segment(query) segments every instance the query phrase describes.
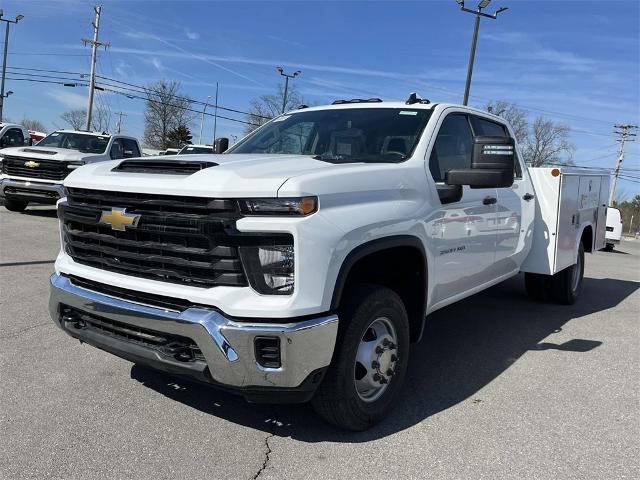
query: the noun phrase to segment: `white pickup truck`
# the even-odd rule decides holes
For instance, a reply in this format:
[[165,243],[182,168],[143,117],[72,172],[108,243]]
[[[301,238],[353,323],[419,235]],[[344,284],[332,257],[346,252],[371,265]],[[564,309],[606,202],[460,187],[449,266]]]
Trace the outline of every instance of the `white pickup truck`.
[[71,171],[85,164],[141,156],[141,151],[137,140],[133,137],[81,131],[59,130],[48,135],[33,146],[23,146],[17,142],[13,147],[0,149],[0,195],[4,200],[4,207],[11,211],[23,212],[30,202],[47,203],[54,203],[63,196],[63,181]]
[[524,271],[531,296],[571,304],[581,291],[585,254],[604,247],[605,213],[609,184],[607,173],[589,173],[557,168],[528,169],[523,163],[509,125],[497,116],[463,106],[430,103],[413,95],[405,102],[383,102],[377,99],[342,101],[326,106],[300,109],[277,117],[221,155],[201,156],[188,162],[160,157],[109,162],[82,167],[65,179],[66,197],[58,203],[62,246],[51,280],[50,314],[56,324],[73,337],[131,361],[237,392],[254,402],[312,402],[317,412],[331,423],[347,429],[364,430],[383,417],[395,401],[405,378],[411,342],[419,341],[428,314]]

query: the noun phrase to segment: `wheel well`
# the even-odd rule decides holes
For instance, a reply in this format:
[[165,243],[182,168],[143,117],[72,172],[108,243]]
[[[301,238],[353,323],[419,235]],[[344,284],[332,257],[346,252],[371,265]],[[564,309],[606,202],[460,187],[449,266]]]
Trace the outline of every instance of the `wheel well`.
[[420,337],[422,331],[426,309],[427,282],[426,273],[426,260],[422,250],[414,246],[397,246],[374,251],[358,257],[351,265],[343,280],[339,278],[334,296],[335,307],[339,307],[352,286],[363,283],[375,284],[387,287],[397,293],[401,298],[406,308],[410,325],[410,337],[412,341],[417,341]]
[[581,242],[583,245],[585,253],[586,252],[592,252],[593,246],[593,233],[592,228],[590,225],[584,228],[581,238]]

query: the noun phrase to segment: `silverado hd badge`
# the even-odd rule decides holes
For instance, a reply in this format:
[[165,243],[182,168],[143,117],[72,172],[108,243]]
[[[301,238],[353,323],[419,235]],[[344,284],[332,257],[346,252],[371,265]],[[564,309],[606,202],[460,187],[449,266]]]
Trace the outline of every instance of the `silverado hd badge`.
[[40,163],[31,160],[24,162],[24,166],[30,168],[35,168],[40,166]]
[[112,230],[125,231],[127,227],[136,227],[141,217],[139,214],[127,214],[125,208],[112,208],[111,211],[103,211],[100,218],[99,223],[109,225],[111,226]]

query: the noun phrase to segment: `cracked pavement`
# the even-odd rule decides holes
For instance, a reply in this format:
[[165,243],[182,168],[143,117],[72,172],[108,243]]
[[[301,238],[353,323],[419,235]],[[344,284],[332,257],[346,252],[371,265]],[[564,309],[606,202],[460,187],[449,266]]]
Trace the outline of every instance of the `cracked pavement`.
[[640,242],[624,242],[617,252],[588,255],[583,296],[575,306],[532,303],[525,296],[520,276],[432,315],[423,343],[413,346],[407,384],[395,410],[386,421],[366,433],[341,432],[321,422],[308,405],[251,405],[234,396],[148,370],[71,339],[53,325],[47,314],[48,280],[58,248],[57,222],[53,208],[38,207],[20,215],[0,209],[0,478],[111,479],[181,478],[236,479],[514,478],[565,479],[639,478],[640,448],[640,315]]

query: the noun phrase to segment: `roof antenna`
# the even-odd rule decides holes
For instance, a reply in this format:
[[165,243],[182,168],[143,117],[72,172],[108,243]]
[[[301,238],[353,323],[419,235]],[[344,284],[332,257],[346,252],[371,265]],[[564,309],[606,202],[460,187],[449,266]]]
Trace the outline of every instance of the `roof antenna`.
[[431,102],[427,99],[424,99],[420,98],[416,92],[412,92],[409,96],[410,97],[406,100],[405,104],[410,105],[418,103],[424,104],[428,104]]

